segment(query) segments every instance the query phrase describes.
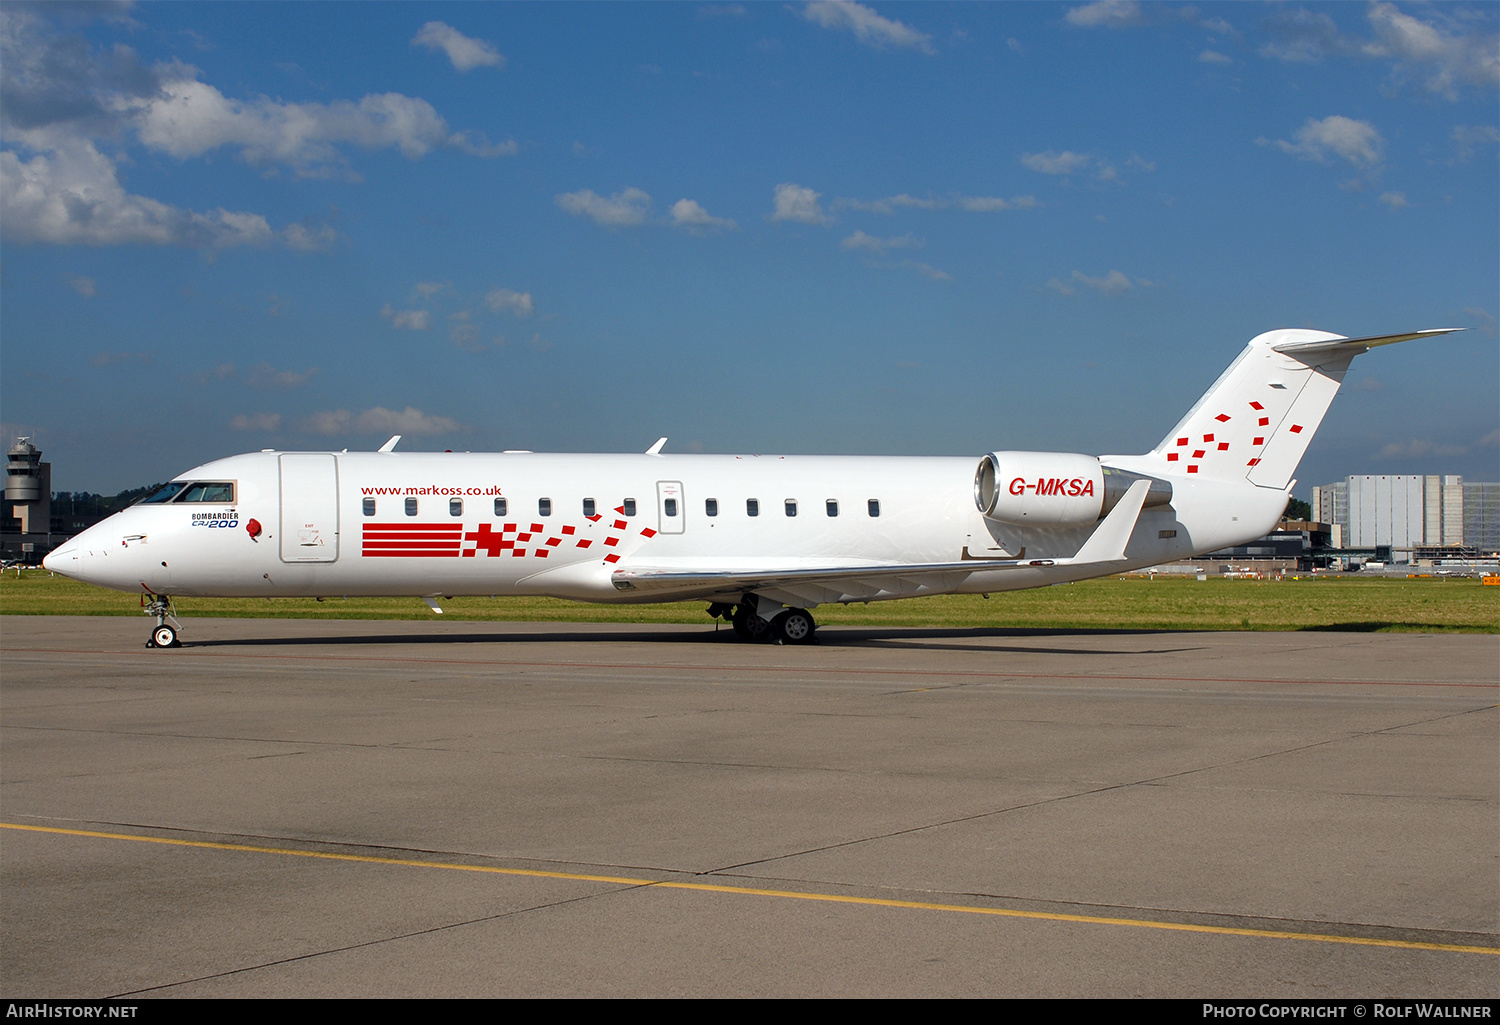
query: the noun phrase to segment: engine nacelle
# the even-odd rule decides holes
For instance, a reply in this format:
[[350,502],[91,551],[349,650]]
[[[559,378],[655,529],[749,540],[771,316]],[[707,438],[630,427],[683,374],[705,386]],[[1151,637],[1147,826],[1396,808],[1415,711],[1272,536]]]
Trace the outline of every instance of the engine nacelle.
[[1010,523],[1049,526],[1065,526],[1092,523],[1100,517],[1104,499],[1104,472],[1097,458],[1080,454],[1007,451],[991,453],[981,460],[975,476],[975,500],[980,512],[988,518]]
[[1144,508],[1170,505],[1173,493],[1169,482],[1102,465],[1096,457],[1078,454],[1007,451],[992,453],[982,458],[975,475],[975,501],[980,512],[988,519],[1014,524],[1061,527],[1092,523],[1109,513],[1135,481],[1145,479],[1151,481]]

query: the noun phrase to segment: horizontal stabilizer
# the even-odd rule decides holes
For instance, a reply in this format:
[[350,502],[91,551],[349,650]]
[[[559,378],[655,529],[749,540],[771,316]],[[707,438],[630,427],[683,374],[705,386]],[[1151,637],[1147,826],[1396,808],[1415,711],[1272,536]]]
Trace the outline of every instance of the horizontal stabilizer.
[[1289,342],[1272,346],[1273,350],[1291,355],[1340,351],[1356,355],[1373,347],[1467,330],[1463,328],[1444,328],[1440,329],[1426,329],[1409,333],[1359,338],[1339,338],[1305,341]]

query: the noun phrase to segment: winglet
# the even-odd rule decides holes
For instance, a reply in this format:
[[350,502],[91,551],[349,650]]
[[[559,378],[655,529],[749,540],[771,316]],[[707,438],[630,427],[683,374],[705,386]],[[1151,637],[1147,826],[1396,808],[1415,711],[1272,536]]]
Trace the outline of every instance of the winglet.
[[400,440],[402,436],[398,434],[393,436],[383,445],[377,451],[383,453],[388,453],[393,451]]
[[650,455],[659,455],[668,439],[667,437],[661,437],[647,450],[645,454]]
[[1150,480],[1142,479],[1134,482],[1119,502],[1084,544],[1069,564],[1113,562],[1125,560],[1125,548],[1132,534],[1151,484]]

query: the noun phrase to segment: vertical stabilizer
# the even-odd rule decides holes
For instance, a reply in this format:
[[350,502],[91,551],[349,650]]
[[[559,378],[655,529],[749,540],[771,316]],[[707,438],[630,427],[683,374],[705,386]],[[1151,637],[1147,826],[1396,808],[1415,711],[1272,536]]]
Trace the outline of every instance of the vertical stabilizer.
[[1353,358],[1373,346],[1456,330],[1435,329],[1407,334],[1353,339],[1325,332],[1302,329],[1282,329],[1258,335],[1173,430],[1148,456],[1162,460],[1163,472],[1221,480],[1244,480],[1261,487],[1286,490],[1298,465],[1332,401]]

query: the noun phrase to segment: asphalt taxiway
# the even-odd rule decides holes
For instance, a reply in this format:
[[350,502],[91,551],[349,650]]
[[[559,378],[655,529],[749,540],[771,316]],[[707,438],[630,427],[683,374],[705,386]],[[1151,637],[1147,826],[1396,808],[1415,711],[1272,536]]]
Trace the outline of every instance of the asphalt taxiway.
[[953,629],[825,629],[817,647],[746,646],[709,627],[190,619],[181,650],[145,650],[146,619],[11,617],[0,620],[0,985],[7,996],[515,995],[1500,996],[1500,637],[1307,633],[1038,633]]

